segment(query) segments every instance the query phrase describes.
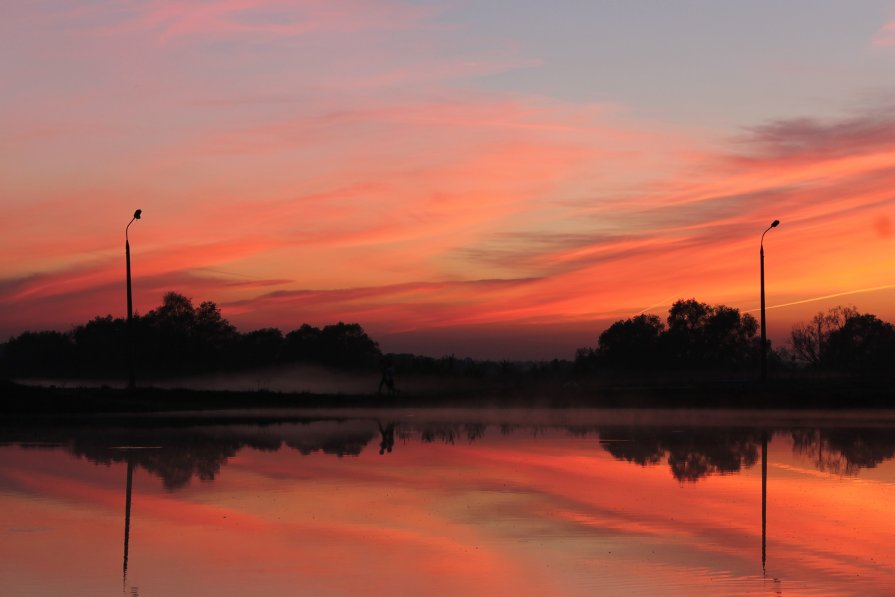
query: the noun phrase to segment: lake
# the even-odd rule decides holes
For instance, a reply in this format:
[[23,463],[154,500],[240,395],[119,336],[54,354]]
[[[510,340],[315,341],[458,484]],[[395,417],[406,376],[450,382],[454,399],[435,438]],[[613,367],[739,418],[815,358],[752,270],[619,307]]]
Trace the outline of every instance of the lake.
[[0,586],[6,595],[497,595],[892,594],[895,575],[895,412],[797,412],[605,410],[399,410],[231,412],[50,421],[26,418],[0,425]]

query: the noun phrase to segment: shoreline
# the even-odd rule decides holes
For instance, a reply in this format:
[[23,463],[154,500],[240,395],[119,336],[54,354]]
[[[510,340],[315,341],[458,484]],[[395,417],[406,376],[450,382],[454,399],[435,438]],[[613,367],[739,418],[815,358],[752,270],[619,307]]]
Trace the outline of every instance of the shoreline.
[[339,393],[277,392],[265,390],[213,390],[141,387],[132,390],[103,387],[63,387],[26,385],[10,382],[0,382],[0,412],[6,415],[90,415],[209,411],[304,409],[477,408],[481,409],[536,408],[564,409],[583,408],[610,409],[682,409],[791,410],[895,409],[895,395],[891,385],[883,382],[857,384],[853,380],[783,379],[766,382],[656,382],[596,383],[587,387],[545,386],[523,389],[482,387],[480,391],[441,393],[401,393],[390,395],[371,393]]

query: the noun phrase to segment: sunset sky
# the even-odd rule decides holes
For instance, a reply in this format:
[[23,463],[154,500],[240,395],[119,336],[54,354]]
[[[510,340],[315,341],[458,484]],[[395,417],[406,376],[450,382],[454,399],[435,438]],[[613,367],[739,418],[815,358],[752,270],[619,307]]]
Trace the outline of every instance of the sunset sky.
[[696,1],[484,1],[226,0],[218,2],[150,0],[35,0],[3,3],[0,19],[0,338],[32,329],[68,329],[97,315],[125,315],[124,229],[136,207],[145,215],[130,228],[136,310],[146,313],[171,289],[200,301],[212,299],[241,331],[272,326],[288,331],[306,323],[360,322],[385,350],[500,358],[570,358],[612,321],[646,311],[664,315],[674,299],[690,297],[752,311],[758,308],[758,238],[775,217],[783,223],[765,237],[769,336],[782,343],[794,323],[841,303],[895,322],[895,4],[892,0]]

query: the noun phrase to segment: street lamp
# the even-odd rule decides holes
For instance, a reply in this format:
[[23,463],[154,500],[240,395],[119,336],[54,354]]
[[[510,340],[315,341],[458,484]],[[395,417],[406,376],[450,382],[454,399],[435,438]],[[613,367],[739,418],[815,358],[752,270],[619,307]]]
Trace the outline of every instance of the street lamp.
[[760,300],[761,320],[761,380],[766,382],[767,374],[767,353],[765,302],[764,265],[764,260],[763,239],[766,233],[780,224],[780,220],[774,220],[761,236],[760,251],[760,290],[761,296]]
[[134,213],[133,217],[126,228],[126,277],[127,299],[127,327],[128,349],[128,363],[129,367],[128,388],[132,390],[135,386],[135,378],[133,358],[133,329],[132,320],[133,316],[130,255],[130,251],[128,235],[129,226],[136,220],[141,219],[142,209],[137,209]]

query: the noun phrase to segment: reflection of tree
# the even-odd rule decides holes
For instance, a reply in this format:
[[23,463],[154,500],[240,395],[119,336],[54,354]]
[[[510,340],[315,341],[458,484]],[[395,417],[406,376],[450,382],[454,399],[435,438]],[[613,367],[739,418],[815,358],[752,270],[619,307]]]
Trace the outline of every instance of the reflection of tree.
[[792,431],[794,453],[811,458],[815,467],[821,471],[847,475],[856,475],[861,468],[872,468],[895,455],[895,437],[889,429],[825,429],[819,430],[802,429]]
[[367,432],[349,431],[342,435],[323,438],[299,438],[287,440],[284,445],[297,450],[305,456],[318,451],[326,454],[335,455],[339,457],[348,456],[358,456],[376,435],[373,431]]
[[760,433],[753,430],[719,429],[690,429],[681,431],[645,428],[607,428],[600,430],[600,441],[604,449],[617,458],[645,466],[658,464],[665,458],[674,477],[680,481],[694,481],[711,474],[726,474],[739,472],[743,467],[750,467],[756,463],[759,455]]
[[458,426],[450,425],[440,425],[438,426],[430,426],[423,429],[420,433],[420,440],[424,443],[432,443],[439,440],[443,443],[454,444],[459,432]]
[[478,423],[477,424],[469,423],[465,425],[467,439],[470,443],[483,437],[487,428],[487,425]]
[[204,481],[214,480],[228,460],[244,448],[271,451],[281,449],[284,444],[306,455],[316,452],[341,456],[357,456],[377,434],[367,421],[348,425],[332,422],[278,425],[267,427],[244,425],[196,427],[85,428],[45,428],[3,429],[0,433],[0,443],[21,442],[23,446],[57,444],[74,455],[98,464],[126,463],[130,459],[134,466],[141,468],[162,480],[165,488],[172,491],[185,487],[194,477]]
[[433,423],[421,427],[419,431],[420,440],[424,443],[431,443],[438,441],[449,444],[453,444],[459,439],[465,437],[468,442],[473,442],[483,437],[488,425],[477,423],[456,424],[448,423],[441,423],[437,424]]
[[[130,457],[135,465],[162,479],[165,488],[169,490],[181,489],[187,485],[194,476],[204,481],[214,480],[221,468],[246,442],[233,438],[210,438],[192,435],[189,431],[181,433],[172,433],[168,430],[160,434],[140,433],[130,436],[106,436],[98,441],[88,437],[76,437],[69,445],[68,450],[75,455],[99,464],[126,462]],[[114,446],[150,446],[145,449],[122,450]]]
[[644,466],[658,464],[665,455],[666,450],[658,438],[651,437],[633,430],[621,430],[615,429],[611,431],[605,431],[600,434],[600,442],[602,447],[616,458]]
[[[484,423],[405,421],[398,423],[373,419],[337,420],[333,419],[293,420],[281,422],[223,424],[212,419],[206,422],[194,419],[188,425],[155,421],[132,427],[43,427],[11,426],[0,427],[0,444],[18,443],[23,446],[58,445],[75,455],[99,464],[126,463],[130,457],[133,465],[161,479],[168,490],[182,489],[194,478],[209,481],[215,479],[228,460],[244,448],[276,452],[286,446],[306,455],[317,453],[342,457],[359,455],[368,446],[387,451],[397,437],[405,442],[444,443],[475,442],[484,437],[488,428]],[[711,474],[735,473],[757,463],[762,433],[758,430],[690,428],[681,430],[643,427],[600,427],[576,424],[562,428],[571,435],[581,439],[598,432],[601,446],[615,458],[645,466],[667,463],[675,479],[692,482]],[[895,456],[895,436],[887,429],[791,430],[794,452],[811,457],[818,469],[843,474],[856,474],[860,468],[872,467]],[[496,426],[503,436],[522,430],[532,433],[533,440],[556,427],[532,425],[505,424]]]

